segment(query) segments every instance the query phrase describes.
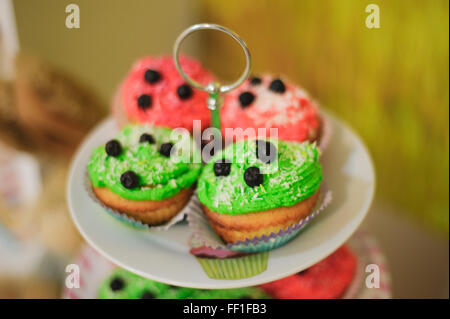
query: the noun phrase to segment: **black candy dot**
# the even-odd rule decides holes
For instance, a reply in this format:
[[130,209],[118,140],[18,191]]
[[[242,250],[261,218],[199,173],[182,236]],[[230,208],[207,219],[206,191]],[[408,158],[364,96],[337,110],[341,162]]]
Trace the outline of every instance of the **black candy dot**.
[[145,72],[144,77],[145,81],[151,84],[157,83],[161,78],[161,74],[157,71],[152,69],[149,69]]
[[253,187],[261,185],[263,182],[263,176],[260,172],[259,168],[255,167],[250,167],[246,169],[244,173],[244,180],[248,186]]
[[239,100],[242,107],[244,108],[248,106],[254,101],[255,97],[256,96],[252,93],[247,91],[242,93],[239,96]]
[[262,140],[257,140],[256,143],[256,154],[257,158],[261,160],[263,163],[268,164],[274,162],[277,158],[277,148],[271,142]]
[[261,78],[254,76],[250,78],[250,84],[256,86],[254,85],[258,85],[262,83],[262,82]]
[[125,285],[125,283],[122,278],[118,277],[115,277],[110,283],[110,287],[112,291],[118,291],[123,289]]
[[184,100],[189,98],[191,97],[193,93],[192,89],[189,85],[185,84],[181,85],[177,88],[177,95],[178,95],[180,99]]
[[142,299],[154,299],[157,297],[154,294],[148,291],[146,291],[142,293],[141,298]]
[[216,176],[228,176],[230,173],[231,167],[231,163],[226,159],[222,159],[217,161],[214,163],[214,172]]
[[105,148],[106,153],[110,156],[118,156],[121,154],[122,150],[122,148],[120,142],[116,140],[111,140],[106,143]]
[[274,92],[279,93],[284,93],[286,89],[284,84],[282,80],[278,79],[274,79],[270,84],[269,89]]
[[170,143],[165,143],[161,144],[160,149],[159,151],[161,155],[168,157],[170,157],[171,150],[173,146],[173,144],[169,142]]
[[139,141],[141,143],[148,142],[150,144],[154,144],[155,142],[154,138],[151,134],[145,133],[141,135]]
[[150,95],[144,94],[139,96],[137,101],[139,108],[143,109],[144,110],[150,107],[152,103],[152,99]]
[[138,176],[134,172],[130,170],[123,173],[120,178],[120,181],[123,186],[128,189],[133,189],[139,186],[139,180]]
[[305,275],[308,271],[308,269],[304,269],[306,270],[303,270],[297,273],[297,275]]

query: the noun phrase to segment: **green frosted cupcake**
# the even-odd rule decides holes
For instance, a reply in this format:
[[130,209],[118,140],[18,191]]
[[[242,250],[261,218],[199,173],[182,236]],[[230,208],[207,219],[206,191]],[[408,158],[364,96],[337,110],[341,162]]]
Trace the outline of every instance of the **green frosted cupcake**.
[[224,289],[202,290],[198,290],[190,299],[266,299],[270,298],[265,292],[258,288],[254,287],[247,287],[245,288]]
[[99,299],[152,299],[166,292],[168,288],[168,286],[154,281],[148,280],[123,269],[116,268],[101,285],[99,291]]
[[208,290],[177,287],[168,285],[144,278],[120,268],[117,268],[104,280],[99,289],[98,295],[100,299],[253,299],[270,298],[261,289],[253,287],[245,288]]
[[265,236],[275,235],[299,222],[311,213],[319,197],[319,189],[322,179],[322,168],[318,160],[319,152],[315,144],[290,142],[272,139],[249,139],[240,141],[229,146],[214,156],[204,168],[198,182],[198,197],[203,206],[203,210],[210,224],[216,233],[227,243],[232,244]]
[[195,183],[201,171],[201,156],[188,132],[180,132],[166,128],[141,125],[127,126],[113,139],[93,150],[88,166],[88,171],[92,190],[98,200],[107,207],[118,212],[122,213],[136,221],[149,225],[157,225],[165,223],[173,217],[184,207],[191,197]]

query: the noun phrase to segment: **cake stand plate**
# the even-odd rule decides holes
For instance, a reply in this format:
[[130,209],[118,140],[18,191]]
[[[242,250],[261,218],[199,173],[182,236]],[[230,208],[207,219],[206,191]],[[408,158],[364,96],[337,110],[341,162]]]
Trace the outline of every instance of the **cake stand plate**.
[[249,278],[234,280],[221,280],[209,278],[194,256],[189,253],[188,240],[191,234],[189,227],[185,222],[173,226],[168,231],[138,230],[125,225],[106,213],[103,208],[90,198],[84,187],[84,174],[93,148],[104,143],[117,134],[118,130],[113,119],[109,118],[98,125],[89,135],[79,148],[72,162],[67,185],[67,199],[71,215],[77,228],[89,244],[101,254],[115,264],[139,275],[151,279],[173,285],[196,288],[232,288],[252,286],[282,278],[307,268],[326,257],[338,248],[355,232],[367,213],[373,197],[375,181],[374,171],[370,155],[358,136],[345,124],[332,115],[325,113],[332,129],[332,134],[327,148],[321,158],[323,164],[324,178],[328,187],[333,193],[333,201],[322,213],[317,216],[301,234],[285,245],[270,252],[267,268],[264,272]]
[[[357,257],[357,268],[353,279],[341,299],[388,299],[392,298],[391,285],[391,274],[384,253],[373,236],[366,231],[358,229],[346,243]],[[84,246],[79,254],[72,262],[80,267],[80,284],[79,288],[69,288],[65,286],[62,287],[62,298],[67,299],[97,299],[100,287],[102,283],[111,273],[117,266],[110,262],[89,246]],[[365,282],[367,275],[365,269],[368,264],[376,264],[380,270],[380,284],[378,288],[368,288]]]

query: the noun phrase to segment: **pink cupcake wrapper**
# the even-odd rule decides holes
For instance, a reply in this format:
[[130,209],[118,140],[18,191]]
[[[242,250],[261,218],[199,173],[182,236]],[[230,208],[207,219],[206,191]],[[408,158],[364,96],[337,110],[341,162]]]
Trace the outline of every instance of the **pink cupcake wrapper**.
[[191,198],[182,210],[178,214],[173,217],[166,223],[158,226],[152,226],[145,224],[140,221],[117,210],[111,208],[107,206],[97,198],[95,194],[92,189],[92,185],[87,168],[85,172],[84,185],[86,190],[91,199],[98,204],[111,215],[117,219],[131,226],[136,228],[150,230],[165,231],[175,224],[183,220],[189,211],[191,211],[196,204],[193,200],[195,196],[191,196]]
[[[192,247],[196,248],[204,246],[220,250],[231,250],[240,246],[244,246],[255,245],[262,242],[267,242],[272,239],[279,239],[279,237],[288,236],[293,232],[303,227],[318,215],[329,205],[332,200],[332,193],[324,183],[321,187],[321,193],[317,202],[311,213],[308,216],[297,223],[277,233],[272,233],[269,235],[264,235],[246,239],[245,241],[240,241],[233,243],[224,244],[222,240],[215,233],[206,218],[202,210],[202,205],[199,200],[196,193],[195,194],[192,199],[193,204],[187,214],[187,220],[192,231],[192,235],[189,243]],[[223,252],[218,251],[216,255],[220,256]]]

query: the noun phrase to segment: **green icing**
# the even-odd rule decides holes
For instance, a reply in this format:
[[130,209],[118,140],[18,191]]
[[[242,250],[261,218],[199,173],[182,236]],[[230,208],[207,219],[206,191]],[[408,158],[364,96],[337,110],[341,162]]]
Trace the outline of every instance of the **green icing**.
[[247,287],[243,288],[225,289],[202,290],[198,290],[194,295],[189,298],[193,299],[266,299],[271,298],[267,294],[260,289],[255,287]]
[[[118,157],[109,156],[105,150],[105,144],[94,149],[88,165],[88,171],[94,187],[107,187],[114,193],[124,198],[132,200],[161,200],[173,196],[182,189],[193,185],[201,172],[201,155],[189,134],[185,132],[177,135],[172,129],[142,125],[127,126],[114,138],[122,144],[122,152]],[[121,174],[131,169],[138,175],[140,182],[140,187],[133,189],[127,189],[120,182]],[[176,152],[170,157],[165,157],[159,153],[160,144],[169,142],[173,142]],[[145,133],[153,135],[156,143],[152,144],[147,142],[139,143],[139,137]]]
[[[318,159],[319,153],[315,144],[290,142],[272,139],[266,139],[277,147],[277,159],[271,163],[266,164],[256,157],[256,143],[254,139],[240,141],[227,147],[223,151],[216,154],[204,168],[198,182],[198,192],[199,200],[211,210],[219,213],[234,215],[262,211],[285,206],[291,206],[307,198],[316,192],[320,185],[322,178],[322,169]],[[248,186],[244,180],[244,171],[251,166],[257,166],[264,175],[262,184],[255,187]],[[232,162],[229,176],[215,176],[214,171],[214,162],[224,158]]]
[[[98,295],[100,299],[140,299],[145,292],[153,294],[155,298],[160,299],[237,299],[241,298],[260,299],[265,299],[270,297],[260,289],[255,287],[231,289],[217,289],[209,290],[178,287],[172,286],[141,277],[125,270],[117,267],[102,283],[99,288]],[[124,287],[120,290],[113,291],[110,285],[113,280],[119,278],[124,282]]]
[[[164,294],[168,288],[168,286],[164,284],[146,279],[120,268],[116,268],[103,282],[100,286],[98,294],[100,299],[140,299],[143,293],[148,292],[156,296]],[[121,279],[124,284],[123,288],[120,290],[113,291],[110,286],[112,281],[116,279]]]

